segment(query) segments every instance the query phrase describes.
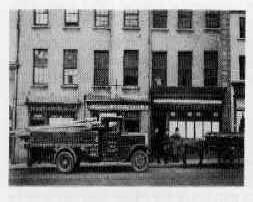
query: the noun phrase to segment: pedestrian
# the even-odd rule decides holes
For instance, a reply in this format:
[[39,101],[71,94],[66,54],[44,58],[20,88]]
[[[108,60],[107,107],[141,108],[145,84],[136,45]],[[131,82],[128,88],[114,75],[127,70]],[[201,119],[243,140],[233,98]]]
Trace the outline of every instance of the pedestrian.
[[162,147],[161,140],[161,136],[159,128],[155,128],[154,132],[153,145],[153,155],[155,159],[156,159],[158,164],[162,163],[161,162],[160,159],[162,154],[162,150],[161,145]]
[[170,139],[172,143],[172,153],[173,161],[175,162],[179,162],[179,158],[182,144],[181,137],[179,130],[179,129],[180,128],[176,127],[175,131],[170,138]]
[[170,133],[168,128],[166,128],[165,131],[163,138],[162,145],[163,151],[163,155],[164,163],[166,164],[168,163],[169,155],[169,148],[170,150],[169,146],[170,138]]

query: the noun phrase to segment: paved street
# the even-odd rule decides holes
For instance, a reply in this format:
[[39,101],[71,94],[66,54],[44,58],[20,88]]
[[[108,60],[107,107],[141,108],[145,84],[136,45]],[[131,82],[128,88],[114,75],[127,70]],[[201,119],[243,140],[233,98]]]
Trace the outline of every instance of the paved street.
[[163,186],[191,185],[195,186],[202,185],[225,186],[243,186],[243,179],[244,175],[242,166],[227,166],[224,168],[220,168],[213,164],[203,166],[202,169],[195,165],[189,166],[186,169],[181,166],[152,166],[146,173],[134,173],[130,167],[126,166],[102,166],[104,167],[96,166],[88,166],[82,167],[76,172],[69,174],[58,173],[54,167],[49,167],[21,168],[14,168],[10,169],[9,177],[9,184],[12,185],[90,185],[113,186],[120,186],[124,185],[131,186],[146,186],[150,185]]

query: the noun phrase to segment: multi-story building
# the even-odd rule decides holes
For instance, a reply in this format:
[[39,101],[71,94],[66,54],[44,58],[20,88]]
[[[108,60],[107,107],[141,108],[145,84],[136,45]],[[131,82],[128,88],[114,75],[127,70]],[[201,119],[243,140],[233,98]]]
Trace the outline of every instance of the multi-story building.
[[[60,121],[67,121],[94,116],[98,116],[102,113],[113,113],[125,116],[127,121],[124,130],[128,132],[147,132],[152,133],[153,128],[159,128],[162,133],[166,128],[172,131],[178,126],[183,137],[195,138],[202,137],[206,131],[230,131],[231,123],[230,64],[230,26],[231,22],[229,11],[179,10],[115,10],[111,11],[105,10],[20,10],[18,16],[16,11],[9,12],[13,18],[10,23],[19,24],[17,60],[19,69],[17,80],[18,85],[16,111],[16,128],[23,128],[29,126],[49,124]],[[15,31],[15,25],[13,25],[10,32]]]
[[246,31],[245,27],[246,17],[245,11],[230,11],[230,24],[231,46],[231,77],[232,91],[231,102],[232,100],[231,108],[232,114],[231,118],[232,130],[235,132],[244,131],[245,123],[245,114],[244,116],[245,110],[245,43]]

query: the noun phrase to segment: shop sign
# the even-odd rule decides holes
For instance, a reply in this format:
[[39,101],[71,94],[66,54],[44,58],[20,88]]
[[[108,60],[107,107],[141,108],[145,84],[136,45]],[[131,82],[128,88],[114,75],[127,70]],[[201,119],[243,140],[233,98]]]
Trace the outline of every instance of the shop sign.
[[148,110],[148,106],[146,105],[90,105],[88,106],[89,110],[108,111],[119,110],[128,111],[147,110]]

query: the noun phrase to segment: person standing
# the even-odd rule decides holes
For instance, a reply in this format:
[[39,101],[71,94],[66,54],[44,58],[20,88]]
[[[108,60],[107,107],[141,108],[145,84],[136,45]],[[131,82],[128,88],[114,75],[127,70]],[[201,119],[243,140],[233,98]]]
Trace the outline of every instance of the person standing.
[[181,142],[181,136],[179,130],[178,126],[177,128],[176,126],[175,132],[170,138],[170,139],[172,143],[172,149],[173,155],[172,153],[173,159],[174,162],[178,162],[179,160],[180,150],[182,145]]
[[162,151],[161,136],[159,128],[155,128],[154,132],[153,145],[152,151],[153,149],[153,154],[154,158],[158,161],[156,162],[160,164],[161,163],[160,158],[161,160]]

